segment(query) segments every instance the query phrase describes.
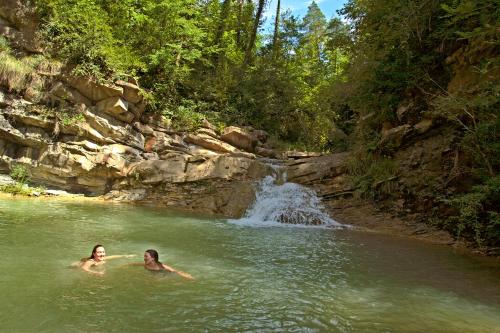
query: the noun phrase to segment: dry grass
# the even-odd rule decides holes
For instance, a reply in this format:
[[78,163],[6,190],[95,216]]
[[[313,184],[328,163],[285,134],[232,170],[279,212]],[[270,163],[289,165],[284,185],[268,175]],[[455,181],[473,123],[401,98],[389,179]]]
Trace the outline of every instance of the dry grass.
[[10,91],[14,91],[19,92],[26,88],[30,75],[34,70],[34,68],[30,66],[29,62],[28,62],[23,59],[20,60],[6,52],[0,52],[0,82],[7,87]]
[[0,85],[4,85],[10,91],[19,92],[26,91],[27,95],[33,97],[40,94],[44,87],[46,77],[51,77],[60,74],[62,67],[61,63],[47,58],[41,55],[29,56],[20,58],[15,56],[13,51],[10,46],[9,42],[4,38],[0,36]]

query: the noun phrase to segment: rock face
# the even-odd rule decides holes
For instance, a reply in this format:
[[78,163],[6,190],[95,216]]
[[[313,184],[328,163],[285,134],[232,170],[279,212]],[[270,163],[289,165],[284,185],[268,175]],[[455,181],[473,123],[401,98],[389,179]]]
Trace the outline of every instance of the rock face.
[[304,158],[292,161],[287,163],[287,176],[289,181],[304,184],[309,184],[326,179],[334,178],[343,174],[346,172],[345,163],[350,153],[338,153],[323,156]]
[[249,133],[243,129],[233,126],[231,126],[224,129],[221,139],[226,142],[234,146],[242,149],[249,152],[253,152],[258,142],[257,138],[253,136]]
[[42,51],[41,42],[37,35],[38,25],[38,19],[33,9],[26,5],[24,1],[16,0],[2,0],[0,3],[0,34],[7,38],[12,43],[18,47],[32,53],[38,53]]
[[107,199],[161,204],[166,206],[229,217],[240,217],[254,199],[254,183],[273,171],[270,167],[256,159],[255,155],[220,140],[214,129],[201,129],[195,134],[176,133],[163,126],[164,122],[143,123],[128,110],[133,103],[143,103],[136,84],[119,82],[119,87],[103,86],[84,79],[72,78],[52,84],[51,94],[66,102],[65,109],[70,108],[72,112],[63,117],[57,111],[23,101],[19,97],[2,92],[1,96],[5,103],[0,104],[0,173],[7,174],[17,165],[25,166],[31,182],[63,190],[90,195],[103,195]]

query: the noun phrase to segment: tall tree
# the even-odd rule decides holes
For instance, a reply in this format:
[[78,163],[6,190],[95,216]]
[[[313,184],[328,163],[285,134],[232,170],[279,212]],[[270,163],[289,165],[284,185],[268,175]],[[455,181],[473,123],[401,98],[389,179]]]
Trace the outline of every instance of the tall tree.
[[231,0],[224,0],[220,11],[219,20],[214,42],[215,47],[217,47],[217,54],[216,67],[220,66],[222,62],[223,53],[222,49],[223,45],[222,46],[222,41],[226,28],[228,17],[230,13],[231,4]]
[[332,18],[328,24],[326,35],[326,45],[327,53],[332,71],[335,76],[341,73],[342,65],[346,64],[348,60],[347,55],[349,51],[353,44],[350,38],[349,33],[349,26],[341,21],[341,19],[337,18]]
[[236,33],[236,43],[238,47],[241,47],[241,34],[243,27],[243,16],[244,6],[245,0],[238,0],[238,9]]
[[303,37],[302,40],[302,52],[306,58],[314,62],[319,63],[322,61],[326,29],[326,18],[314,0],[309,6],[306,14],[302,22]]
[[281,1],[277,0],[277,4],[276,11],[274,29],[273,40],[272,44],[273,50],[273,60],[274,58],[275,60],[278,55],[279,43],[279,26],[280,20],[279,22],[280,16],[280,9]]
[[253,27],[250,35],[249,42],[248,42],[245,54],[244,63],[244,67],[248,66],[252,62],[253,54],[253,48],[254,50],[257,35],[258,29],[261,23],[261,20],[264,9],[266,2],[266,0],[259,0],[258,7],[255,15]]

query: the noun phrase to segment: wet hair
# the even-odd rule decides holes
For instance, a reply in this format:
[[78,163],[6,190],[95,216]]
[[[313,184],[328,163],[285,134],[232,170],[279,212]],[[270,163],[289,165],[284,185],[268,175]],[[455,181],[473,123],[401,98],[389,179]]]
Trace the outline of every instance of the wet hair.
[[152,257],[157,264],[161,264],[161,262],[159,262],[159,256],[157,251],[153,249],[149,249],[145,251],[145,252],[149,253],[151,257]]
[[89,256],[86,260],[94,259],[94,256],[96,252],[97,248],[102,247],[104,246],[102,245],[98,244],[94,246],[91,254],[90,257]]

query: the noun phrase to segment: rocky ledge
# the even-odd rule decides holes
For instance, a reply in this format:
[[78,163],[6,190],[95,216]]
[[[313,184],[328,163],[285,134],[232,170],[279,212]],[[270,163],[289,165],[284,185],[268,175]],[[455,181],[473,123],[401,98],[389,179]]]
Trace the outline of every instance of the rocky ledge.
[[101,85],[84,78],[68,78],[55,81],[44,99],[37,103],[0,90],[0,173],[8,174],[16,165],[26,169],[31,182],[49,187],[92,196],[102,196],[109,200],[147,202],[205,213],[233,217],[240,217],[254,198],[254,182],[271,172],[271,168],[261,161],[259,157],[275,157],[276,153],[263,145],[267,138],[267,133],[249,128],[229,127],[220,132],[207,121],[194,133],[172,130],[161,116],[144,114],[145,105],[136,82],[119,81],[112,85]]

